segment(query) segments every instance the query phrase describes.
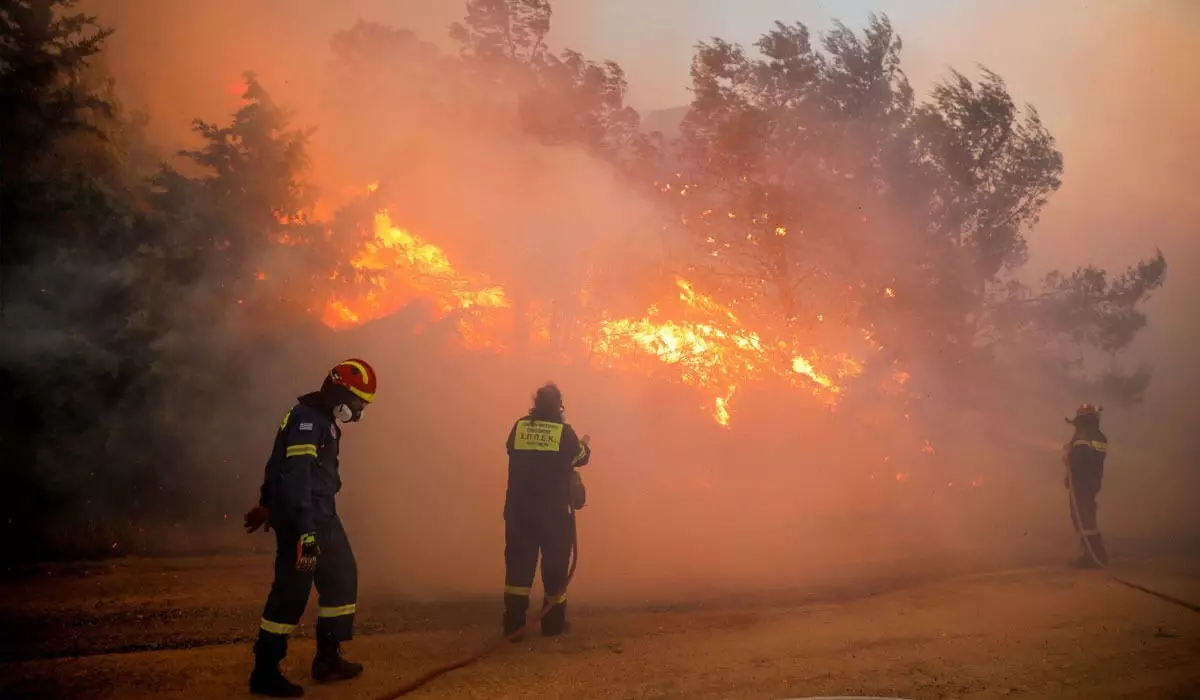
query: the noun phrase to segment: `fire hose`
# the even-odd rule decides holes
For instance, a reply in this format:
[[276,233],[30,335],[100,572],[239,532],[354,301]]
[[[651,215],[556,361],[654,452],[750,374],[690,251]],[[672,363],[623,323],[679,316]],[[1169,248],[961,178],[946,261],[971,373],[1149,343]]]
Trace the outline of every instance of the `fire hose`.
[[[396,700],[412,693],[442,676],[470,665],[503,647],[505,643],[511,642],[521,637],[529,626],[538,622],[556,605],[560,603],[575,574],[578,563],[578,537],[576,511],[572,508],[571,515],[572,542],[570,563],[566,583],[562,592],[555,596],[546,595],[546,601],[538,612],[520,628],[509,634],[499,638],[476,652],[451,663],[432,669],[419,677],[398,688],[378,696],[373,700]],[[1116,576],[1098,558],[1088,538],[1083,536],[1075,490],[1068,468],[1067,482],[1074,529],[1082,541],[1092,561],[1101,566],[1110,579],[1129,588],[1143,592],[1200,614],[1200,606],[1164,593],[1156,591]]]
[[1090,540],[1083,532],[1081,518],[1074,486],[1068,465],[1067,474],[1067,481],[1072,517],[1073,526],[1077,535],[1082,541],[1090,559],[1104,571],[1110,579],[1117,583],[1135,590],[1140,591],[1200,614],[1200,605],[1183,600],[1162,592],[1151,589],[1118,577],[1108,569],[1107,563],[1103,562],[1096,554]]
[[494,641],[476,652],[457,661],[433,669],[401,687],[378,696],[374,700],[396,700],[421,688],[436,679],[446,674],[473,664],[493,652],[503,647],[505,643],[518,639],[530,625],[537,623],[554,607],[561,603],[575,573],[578,562],[578,535],[575,510],[572,508],[570,520],[572,533],[571,559],[566,582],[563,589],[557,596],[546,595],[546,601],[538,612],[519,629]]

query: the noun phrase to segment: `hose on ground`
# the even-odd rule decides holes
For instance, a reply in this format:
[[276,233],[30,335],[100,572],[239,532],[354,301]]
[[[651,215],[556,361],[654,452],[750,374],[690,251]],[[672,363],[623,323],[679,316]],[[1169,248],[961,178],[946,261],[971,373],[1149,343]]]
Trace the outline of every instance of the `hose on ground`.
[[395,700],[418,690],[439,677],[472,664],[521,636],[532,625],[539,622],[554,606],[560,603],[575,573],[578,562],[578,534],[575,515],[572,511],[571,519],[572,537],[571,560],[564,590],[557,596],[547,596],[547,600],[539,611],[519,629],[508,635],[501,637],[474,653],[454,662],[432,669],[419,677],[396,689],[377,696],[374,700]]
[[1067,481],[1072,517],[1072,522],[1077,535],[1082,541],[1090,559],[1106,573],[1110,579],[1117,583],[1135,590],[1146,593],[1165,601],[1200,614],[1200,605],[1195,604],[1123,579],[1112,573],[1107,564],[1098,557],[1089,538],[1083,534],[1082,523],[1073,481],[1068,467]]
[[[397,700],[423,687],[437,678],[475,663],[523,634],[530,625],[537,623],[563,598],[559,596],[547,596],[547,601],[538,612],[519,629],[508,635],[501,637],[474,653],[459,660],[433,669],[401,687],[378,696],[373,700]],[[1143,592],[1200,614],[1200,606],[1172,596],[1123,579],[1112,573],[1096,555],[1088,538],[1083,536],[1074,486],[1068,472],[1068,489],[1073,516],[1073,525],[1093,562],[1101,566],[1110,579],[1129,588]],[[571,521],[572,533],[571,561],[563,594],[574,576],[578,563],[578,534],[575,517],[573,512]]]

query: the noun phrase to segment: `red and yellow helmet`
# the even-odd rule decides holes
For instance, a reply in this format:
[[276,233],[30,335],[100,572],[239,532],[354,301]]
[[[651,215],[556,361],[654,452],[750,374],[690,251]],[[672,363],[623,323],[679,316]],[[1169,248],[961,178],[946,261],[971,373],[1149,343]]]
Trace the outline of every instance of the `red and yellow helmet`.
[[1097,415],[1102,410],[1101,408],[1089,403],[1083,403],[1077,408],[1076,415],[1077,418],[1085,415]]
[[352,358],[341,362],[330,371],[329,379],[333,384],[344,387],[366,403],[372,403],[375,396],[377,385],[377,377],[372,367],[362,359]]

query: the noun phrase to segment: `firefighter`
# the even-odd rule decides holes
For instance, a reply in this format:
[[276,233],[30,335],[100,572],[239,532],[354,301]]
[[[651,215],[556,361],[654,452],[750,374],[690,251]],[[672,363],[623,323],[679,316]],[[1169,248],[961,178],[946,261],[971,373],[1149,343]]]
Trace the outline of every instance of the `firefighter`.
[[1081,556],[1071,564],[1081,568],[1101,568],[1109,563],[1104,541],[1097,524],[1097,507],[1096,498],[1101,488],[1104,471],[1104,464],[1108,445],[1106,435],[1100,430],[1099,409],[1093,405],[1085,403],[1077,409],[1075,417],[1066,419],[1075,429],[1071,441],[1065,445],[1063,458],[1066,468],[1064,483],[1070,494],[1070,509],[1073,525],[1080,538]]
[[352,679],[362,673],[362,665],[348,661],[342,655],[340,643],[352,639],[357,590],[357,566],[350,544],[335,507],[335,495],[341,488],[338,453],[342,430],[338,425],[359,420],[366,405],[374,400],[377,382],[374,370],[361,359],[350,359],[336,365],[325,378],[319,391],[299,397],[295,406],[282,418],[265,471],[258,505],[245,515],[246,532],[274,529],[277,543],[273,581],[264,609],[254,650],[256,661],[249,681],[251,693],[275,697],[302,697],[304,690],[284,677],[278,665],[286,655],[288,638],[300,621],[314,583],[318,591],[317,652],[310,669],[316,681]]
[[514,424],[506,442],[509,464],[504,514],[505,526],[505,582],[503,627],[506,637],[525,627],[533,581],[540,552],[544,605],[554,604],[541,620],[541,633],[546,636],[556,636],[566,632],[566,587],[575,533],[574,513],[583,503],[582,483],[574,469],[587,464],[590,458],[589,436],[580,438],[566,421],[562,393],[552,382],[536,390],[531,410]]

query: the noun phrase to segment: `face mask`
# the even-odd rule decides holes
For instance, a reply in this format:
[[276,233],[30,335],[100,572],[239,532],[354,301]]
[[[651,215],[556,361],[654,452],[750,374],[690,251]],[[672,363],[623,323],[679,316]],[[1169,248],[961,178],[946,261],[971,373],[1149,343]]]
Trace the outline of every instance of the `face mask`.
[[345,404],[340,404],[334,408],[333,413],[334,418],[341,423],[356,422],[360,420],[362,413],[361,411],[355,411]]

